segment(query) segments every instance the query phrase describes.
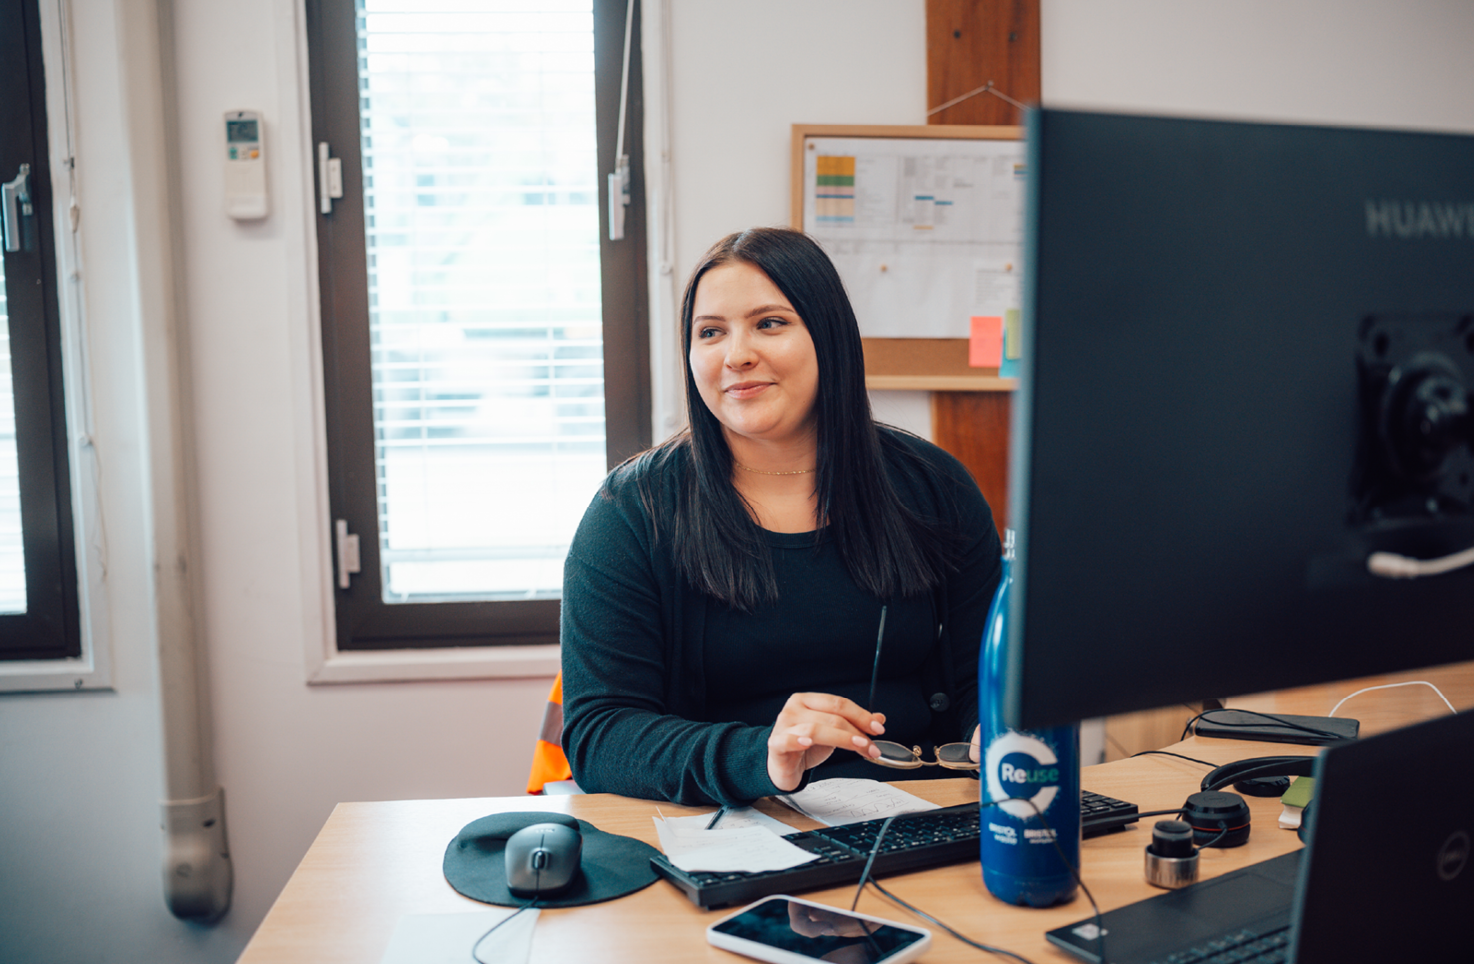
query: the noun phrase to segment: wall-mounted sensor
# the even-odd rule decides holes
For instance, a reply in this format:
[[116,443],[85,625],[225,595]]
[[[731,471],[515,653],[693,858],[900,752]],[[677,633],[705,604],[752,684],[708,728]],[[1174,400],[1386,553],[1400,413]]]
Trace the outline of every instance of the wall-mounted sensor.
[[265,218],[269,209],[266,183],[263,126],[259,112],[242,110],[225,112],[225,211],[229,217],[238,220],[251,220]]

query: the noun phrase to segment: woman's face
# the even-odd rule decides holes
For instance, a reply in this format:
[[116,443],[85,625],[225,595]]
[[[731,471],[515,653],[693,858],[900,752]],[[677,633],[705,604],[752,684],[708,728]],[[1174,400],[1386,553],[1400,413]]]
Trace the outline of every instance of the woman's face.
[[695,384],[705,404],[725,429],[730,444],[735,436],[763,442],[786,443],[814,438],[814,405],[818,388],[818,366],[813,341],[804,322],[765,273],[748,263],[734,261],[706,271],[699,282],[694,297],[689,362]]

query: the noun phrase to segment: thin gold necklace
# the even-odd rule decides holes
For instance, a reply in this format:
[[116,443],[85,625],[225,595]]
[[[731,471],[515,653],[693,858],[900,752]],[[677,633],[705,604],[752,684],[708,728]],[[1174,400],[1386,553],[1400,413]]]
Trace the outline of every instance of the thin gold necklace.
[[815,468],[789,471],[770,471],[758,469],[748,466],[734,459],[734,464],[743,470],[759,474],[774,476],[785,476],[807,474],[814,472]]

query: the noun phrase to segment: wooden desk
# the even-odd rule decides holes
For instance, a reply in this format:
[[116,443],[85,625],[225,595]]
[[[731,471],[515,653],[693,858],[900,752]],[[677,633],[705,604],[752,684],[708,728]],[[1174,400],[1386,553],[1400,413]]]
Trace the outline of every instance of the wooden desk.
[[[652,802],[597,794],[559,797],[518,797],[339,804],[239,960],[243,964],[278,962],[375,964],[381,957],[400,915],[465,912],[486,907],[459,895],[442,878],[443,850],[464,824],[494,811],[535,810],[569,813],[611,832],[634,836],[656,845]],[[706,945],[704,927],[729,911],[701,911],[669,884],[661,880],[637,894],[603,904],[543,912],[536,926],[534,961],[733,962],[739,958]],[[1064,907],[1036,910],[1007,906],[987,893],[974,862],[883,879],[887,888],[975,939],[1008,949],[1037,962],[1075,960],[1045,942],[1044,931],[1091,915],[1083,894]],[[1137,803],[1143,812],[1180,806],[1208,770],[1203,766],[1166,756],[1147,756],[1085,768],[1083,787]],[[1159,893],[1143,881],[1143,850],[1149,838],[1149,820],[1123,831],[1083,842],[1083,877],[1103,911]],[[1254,829],[1246,846],[1230,850],[1204,850],[1200,871],[1204,878],[1294,849],[1299,845],[1293,832],[1277,829],[1278,800],[1250,800]],[[1194,737],[1170,749],[1217,764],[1258,755],[1315,752],[1309,748]],[[915,794],[946,805],[977,800],[977,780],[959,779],[898,782]],[[978,952],[934,928],[934,947],[926,962],[976,961]],[[867,888],[858,909],[883,917],[926,925]],[[848,908],[853,886],[804,894],[821,902]],[[769,800],[761,808],[800,830],[815,824]],[[666,816],[704,811],[660,803]]]
[[[239,960],[244,964],[276,962],[377,964],[401,915],[464,912],[487,907],[455,893],[440,874],[443,850],[465,824],[488,813],[520,810],[570,813],[607,831],[633,836],[657,846],[653,823],[654,803],[606,795],[519,797],[339,804]],[[706,945],[704,927],[729,911],[702,912],[663,880],[620,900],[574,909],[544,911],[536,926],[534,961],[733,962],[743,959]],[[1064,907],[1036,910],[1006,906],[985,892],[977,861],[884,879],[888,889],[977,940],[1017,952],[1035,962],[1077,960],[1046,943],[1045,931],[1090,916],[1090,906],[1083,894]],[[1143,812],[1177,807],[1198,787],[1207,767],[1171,757],[1151,755],[1088,767],[1081,773],[1084,788],[1135,802]],[[1149,821],[1082,844],[1084,879],[1103,911],[1160,893],[1143,881],[1143,850],[1149,838]],[[1324,715],[1341,698],[1364,686],[1410,679],[1432,679],[1459,710],[1474,709],[1474,662],[1430,670],[1338,683],[1233,700],[1230,705],[1270,712]],[[1379,690],[1350,701],[1337,715],[1361,719],[1364,736],[1443,714],[1447,707],[1425,687]],[[1253,831],[1243,848],[1203,851],[1200,870],[1204,879],[1297,848],[1295,834],[1277,828],[1278,800],[1250,798]],[[1194,737],[1167,749],[1217,765],[1255,756],[1315,753],[1314,748]],[[907,790],[944,805],[978,800],[978,782],[964,779],[897,782]],[[926,962],[976,961],[978,952],[934,928],[934,946]],[[859,910],[904,922],[923,923],[867,888]],[[769,800],[759,806],[797,829],[811,829],[816,824]],[[854,887],[804,893],[804,897],[848,908]],[[660,803],[665,815],[681,815],[705,811]]]
[[[1429,719],[1449,711],[1442,698],[1428,686],[1402,686],[1372,689],[1342,703],[1344,699],[1369,688],[1420,680],[1432,683],[1458,711],[1474,709],[1474,661],[1438,667],[1333,682],[1292,689],[1229,698],[1226,705],[1230,708],[1310,716],[1325,716],[1340,703],[1337,717],[1359,719],[1361,736],[1370,736],[1419,720]],[[1201,706],[1181,704],[1107,718],[1105,731],[1107,760],[1121,759],[1143,749],[1160,747],[1180,739],[1186,724]]]

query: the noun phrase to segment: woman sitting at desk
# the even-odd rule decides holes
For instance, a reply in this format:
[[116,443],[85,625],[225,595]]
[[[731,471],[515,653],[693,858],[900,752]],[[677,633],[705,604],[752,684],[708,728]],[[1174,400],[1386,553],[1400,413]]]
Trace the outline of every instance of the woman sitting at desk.
[[[989,509],[968,472],[955,459],[922,439],[872,421],[857,322],[833,263],[808,236],[788,230],[754,229],[725,238],[702,256],[681,302],[689,429],[614,469],[591,504],[574,538],[565,566],[561,629],[565,749],[581,789],[686,803],[740,803],[799,788],[811,775],[893,778],[902,772],[873,766],[875,737],[923,748],[927,760],[935,744],[966,740],[976,732],[976,655],[1000,569],[1000,546]],[[905,776],[954,776],[950,770],[925,766]],[[885,608],[883,644],[876,643]]]

